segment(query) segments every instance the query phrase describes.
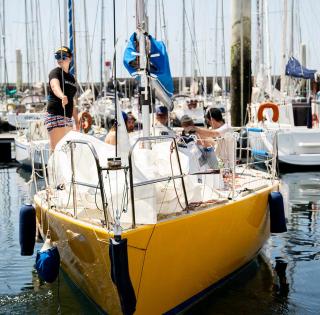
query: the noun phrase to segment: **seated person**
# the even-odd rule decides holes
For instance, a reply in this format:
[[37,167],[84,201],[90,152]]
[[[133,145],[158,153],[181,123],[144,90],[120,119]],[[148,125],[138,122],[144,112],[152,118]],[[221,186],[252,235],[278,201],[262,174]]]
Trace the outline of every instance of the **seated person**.
[[[107,134],[105,139],[105,143],[113,145],[117,144],[116,143],[116,121],[117,120],[113,119],[111,121],[112,126]],[[128,115],[124,112],[122,110],[122,116],[127,128]]]
[[156,136],[162,135],[175,136],[175,132],[169,127],[168,126],[168,119],[169,121],[168,111],[167,107],[163,106],[158,106],[156,109],[155,113],[154,134]]
[[134,115],[130,112],[127,113],[127,118],[126,125],[128,133],[134,132],[136,128],[136,119]]
[[[211,138],[207,139],[203,139],[197,138],[197,145],[201,152],[201,156],[199,160],[199,165],[202,166],[206,164],[207,164],[209,168],[213,169],[218,168],[218,162],[217,158],[215,154],[214,145],[214,140]],[[181,125],[184,130],[182,133],[182,137],[187,137],[185,138],[186,140],[188,136],[192,135],[193,131],[189,128],[195,127],[193,120],[192,120],[189,116],[185,115],[181,117]],[[185,130],[189,130],[189,134],[185,132]]]

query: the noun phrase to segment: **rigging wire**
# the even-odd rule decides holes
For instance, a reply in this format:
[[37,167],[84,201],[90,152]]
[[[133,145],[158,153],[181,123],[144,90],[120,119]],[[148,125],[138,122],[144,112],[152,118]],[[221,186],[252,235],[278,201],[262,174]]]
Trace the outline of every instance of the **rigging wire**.
[[199,74],[199,76],[202,76],[201,71],[198,55],[198,51],[197,44],[194,37],[193,36],[191,28],[188,17],[186,10],[185,11],[185,15],[189,32],[190,34],[192,46],[193,51],[194,50],[196,62],[198,68]]

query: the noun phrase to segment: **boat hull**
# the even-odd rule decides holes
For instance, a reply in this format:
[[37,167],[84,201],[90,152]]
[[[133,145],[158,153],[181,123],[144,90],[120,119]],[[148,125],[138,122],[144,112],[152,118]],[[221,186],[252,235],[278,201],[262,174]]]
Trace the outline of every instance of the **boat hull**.
[[8,123],[12,126],[17,128],[24,129],[28,128],[30,124],[30,122],[35,121],[44,121],[45,113],[22,113],[18,114],[14,113],[8,113],[7,115]]
[[292,165],[307,166],[320,166],[320,129],[310,129],[303,127],[296,127],[289,130],[283,131],[278,133],[278,157],[279,161],[288,164]]
[[[163,221],[153,225],[147,225],[124,231],[122,237],[128,239],[128,256],[130,276],[137,299],[136,314],[161,314],[171,310],[222,280],[246,264],[254,258],[269,236],[268,194],[277,187],[272,186],[250,194],[246,197],[204,210],[198,211]],[[36,194],[35,202],[39,226],[42,232],[47,230],[49,220],[51,236],[57,242],[64,270],[75,283],[80,288],[97,304],[106,312],[112,314],[122,313],[116,288],[112,283],[110,275],[110,260],[108,254],[108,240],[112,235],[103,229],[52,209],[48,212],[48,207],[45,201]]]
[[42,163],[41,154],[40,150],[43,150],[44,164],[47,165],[49,158],[49,140],[44,140],[34,141],[33,143],[29,142],[24,139],[16,138],[15,141],[15,146],[16,160],[23,166],[27,168],[32,168],[32,163],[31,154],[33,154],[34,164],[36,168],[42,168]]
[[283,169],[287,169],[291,167],[301,166],[306,167],[320,167],[320,129],[310,129],[303,127],[294,127],[287,129],[279,130],[275,129],[251,128],[258,130],[254,132],[249,131],[249,141],[251,149],[254,151],[262,152],[263,156],[258,156],[258,159],[263,160],[264,156],[264,152],[272,154],[275,134],[277,137],[277,157],[279,162]]

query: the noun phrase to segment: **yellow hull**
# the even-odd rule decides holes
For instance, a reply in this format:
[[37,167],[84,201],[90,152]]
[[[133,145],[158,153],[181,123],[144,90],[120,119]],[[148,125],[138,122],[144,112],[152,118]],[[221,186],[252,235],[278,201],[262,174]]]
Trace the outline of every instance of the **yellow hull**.
[[[224,278],[247,263],[255,256],[269,236],[268,194],[277,186],[273,186],[249,195],[237,201],[231,201],[225,204],[160,222],[154,225],[141,226],[131,230],[124,231],[122,237],[128,239],[128,255],[130,275],[137,299],[136,314],[161,314],[170,310]],[[47,207],[39,197],[35,196],[37,219],[43,232],[47,230],[49,220],[51,237],[57,242],[62,262],[62,268],[79,287],[96,303],[109,314],[115,314],[122,313],[116,288],[113,284],[110,275],[110,262],[108,254],[108,239],[113,236],[104,229],[76,219],[54,210],[47,211]]]

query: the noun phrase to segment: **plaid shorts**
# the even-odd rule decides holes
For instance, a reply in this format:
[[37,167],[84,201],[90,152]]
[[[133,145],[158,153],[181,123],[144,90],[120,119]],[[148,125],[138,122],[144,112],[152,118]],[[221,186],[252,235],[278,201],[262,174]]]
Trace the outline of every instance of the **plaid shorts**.
[[49,132],[55,128],[62,127],[72,127],[73,125],[72,118],[62,116],[58,115],[50,114],[51,113],[46,113],[44,123],[48,131]]

